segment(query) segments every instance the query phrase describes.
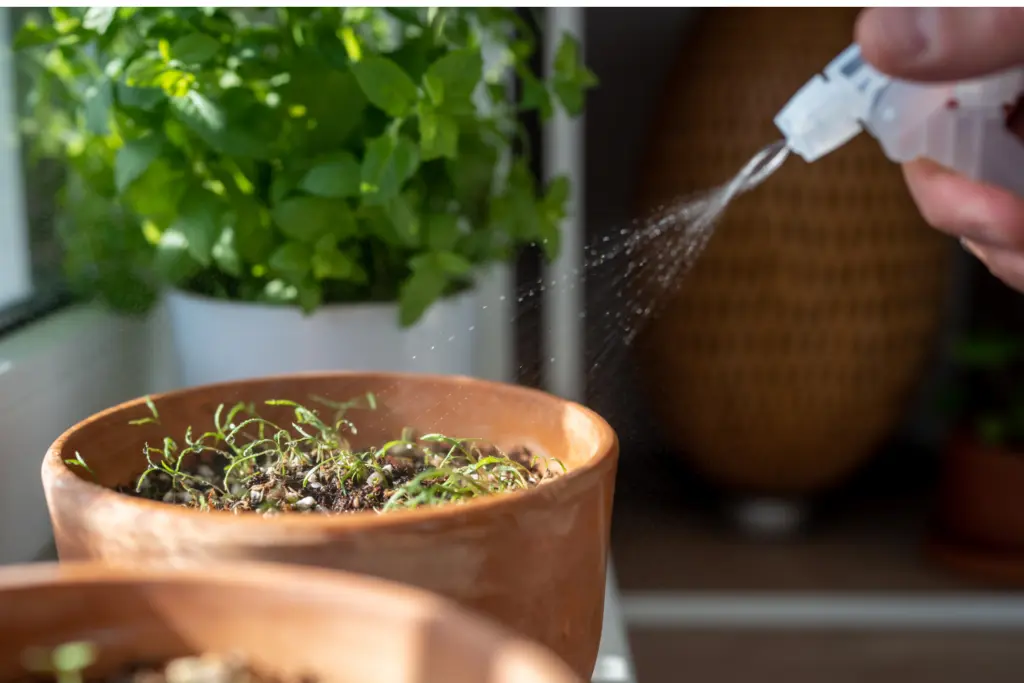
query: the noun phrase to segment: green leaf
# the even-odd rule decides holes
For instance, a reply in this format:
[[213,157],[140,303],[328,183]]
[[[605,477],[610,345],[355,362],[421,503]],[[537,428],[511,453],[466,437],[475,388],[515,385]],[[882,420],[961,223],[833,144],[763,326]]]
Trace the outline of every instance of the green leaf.
[[117,101],[123,107],[135,108],[150,111],[166,99],[166,95],[162,89],[158,88],[142,87],[133,87],[123,83],[117,83],[115,89]]
[[50,25],[45,25],[41,26],[33,22],[26,22],[17,33],[14,40],[13,47],[15,51],[19,51],[50,44],[58,39],[61,35]]
[[280,203],[290,195],[296,188],[302,176],[295,171],[283,169],[275,172],[270,188],[270,198],[272,206]]
[[374,105],[392,117],[402,117],[409,113],[418,96],[416,85],[408,75],[394,62],[384,57],[367,57],[351,65],[351,69],[367,99]]
[[520,108],[525,111],[537,110],[542,120],[548,119],[554,113],[550,95],[544,84],[533,74],[524,68],[518,72],[522,83],[523,92],[521,97]]
[[298,242],[287,242],[274,251],[269,259],[269,266],[276,273],[293,282],[299,282],[308,275],[311,269],[311,261],[314,251],[311,245]]
[[318,164],[309,170],[299,183],[299,189],[307,193],[321,197],[338,198],[358,196],[360,192],[361,172],[360,164],[353,155],[346,152],[340,154],[339,158]]
[[153,161],[160,155],[163,145],[162,139],[154,135],[149,135],[143,138],[127,141],[117,152],[115,164],[115,183],[118,191],[122,192],[145,172]]
[[500,196],[495,197],[491,205],[491,221],[500,230],[515,239],[523,241],[539,241],[541,237],[539,229],[540,222],[536,202],[533,177],[529,169],[522,160],[518,160],[511,168],[504,191]]
[[265,264],[274,247],[275,241],[271,223],[264,209],[254,200],[248,197],[237,197],[235,201],[235,213],[233,226],[234,238],[236,249],[241,258],[248,264]]
[[387,214],[401,242],[412,247],[418,243],[420,228],[420,219],[413,207],[405,196],[400,195],[391,200],[387,206]]
[[155,270],[165,281],[175,284],[185,281],[200,270],[200,265],[190,254],[190,246],[186,237],[178,229],[171,228],[163,232],[157,245],[153,265]]
[[309,314],[321,305],[323,297],[322,287],[317,283],[306,280],[298,284],[297,289],[297,300],[304,313]]
[[173,97],[170,101],[172,112],[178,120],[216,151],[231,156],[246,158],[264,159],[269,157],[270,151],[266,141],[246,130],[243,124],[230,122],[220,105],[196,91],[191,91],[182,97]]
[[180,204],[187,188],[185,173],[171,165],[166,157],[158,156],[152,160],[139,176],[121,191],[123,203],[138,215],[149,219],[161,227],[167,227],[177,218]]
[[444,273],[447,276],[454,278],[462,277],[470,273],[473,265],[465,258],[455,253],[444,251],[437,251],[419,255],[410,260],[410,266],[414,271],[425,270],[432,270]]
[[583,64],[579,42],[576,38],[565,32],[553,61],[554,74],[552,80],[552,88],[564,108],[570,115],[575,116],[582,112],[584,105],[586,91],[598,84],[596,76]]
[[367,150],[362,165],[362,190],[365,200],[371,203],[383,204],[397,196],[405,183],[416,171],[419,166],[419,157],[415,143],[402,135],[396,139],[390,135],[386,134],[367,142]]
[[429,214],[425,219],[426,244],[431,250],[440,251],[448,251],[454,248],[461,234],[458,223],[458,217],[450,213]]
[[94,31],[103,36],[107,31],[115,18],[117,11],[117,7],[90,7],[86,12],[81,23],[85,29]]
[[448,278],[444,270],[430,262],[412,272],[411,276],[401,285],[399,296],[399,322],[402,327],[408,327],[419,321],[427,309],[442,296],[448,284]]
[[353,255],[338,248],[337,244],[330,241],[321,241],[312,256],[312,264],[313,276],[318,280],[328,279],[362,283],[366,281],[366,273]]
[[84,101],[86,128],[91,132],[98,135],[106,135],[110,132],[109,120],[113,104],[113,83],[108,79],[104,78],[97,83],[87,87],[83,96]]
[[466,49],[454,50],[442,56],[429,67],[423,77],[424,87],[434,104],[454,109],[470,103],[474,90],[483,77],[483,62],[479,49]]
[[422,101],[418,103],[418,110],[420,137],[420,152],[423,162],[443,157],[453,159],[457,158],[459,129],[457,121],[450,115],[438,112],[434,107],[427,102]]
[[212,252],[213,260],[223,272],[234,277],[241,277],[242,273],[242,264],[241,259],[236,247],[234,230],[230,227],[227,227],[222,230],[220,237],[213,247]]
[[540,219],[540,242],[549,261],[558,257],[561,244],[561,227],[566,215],[566,206],[568,202],[571,187],[567,177],[561,176],[553,180],[549,185],[548,190],[539,207]]
[[220,41],[206,34],[196,32],[183,36],[171,45],[171,54],[173,58],[187,64],[198,64],[206,61],[213,57],[220,49],[221,45]]
[[223,227],[223,206],[219,197],[205,189],[193,189],[186,192],[179,207],[179,215],[170,228],[180,233],[187,242],[188,253],[204,267],[210,264],[214,244],[218,241]]
[[357,229],[355,218],[346,202],[339,200],[308,196],[300,196],[284,200],[273,209],[272,216],[283,234],[293,240],[309,244],[314,243],[325,235],[332,235],[340,240],[355,236]]
[[454,196],[470,217],[481,218],[492,200],[492,187],[499,156],[499,149],[484,141],[478,134],[470,135],[461,134],[459,155],[456,160],[445,161],[447,172],[454,187]]
[[367,99],[352,72],[313,66],[292,72],[290,81],[281,89],[284,107],[299,106],[306,108],[306,119],[314,124],[312,130],[306,132],[310,150],[318,152],[339,147],[358,128],[366,112]]

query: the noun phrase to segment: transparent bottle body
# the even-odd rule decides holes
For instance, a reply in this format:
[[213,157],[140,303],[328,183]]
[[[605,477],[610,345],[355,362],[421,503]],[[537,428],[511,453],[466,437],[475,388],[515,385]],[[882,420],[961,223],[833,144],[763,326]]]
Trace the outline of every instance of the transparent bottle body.
[[1024,197],[1024,132],[1015,132],[1008,125],[1008,117],[1020,104],[1024,91],[1024,68],[973,81],[948,84],[926,84],[892,81],[877,93],[864,125],[879,142],[885,153],[891,160],[902,163],[919,158],[927,158],[977,181],[997,186]]

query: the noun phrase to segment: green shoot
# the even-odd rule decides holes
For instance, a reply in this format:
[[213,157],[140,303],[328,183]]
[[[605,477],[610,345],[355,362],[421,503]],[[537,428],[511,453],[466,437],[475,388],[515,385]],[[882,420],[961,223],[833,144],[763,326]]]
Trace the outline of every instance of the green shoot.
[[31,650],[25,653],[23,658],[25,667],[31,671],[38,673],[49,673],[55,676],[57,683],[84,683],[83,672],[96,661],[96,650],[92,644],[84,641],[76,641],[62,644],[51,650]]
[[[378,409],[376,397],[371,393],[342,403],[317,396],[312,399],[331,413],[323,417],[314,409],[290,399],[266,400],[263,405],[278,412],[274,420],[262,417],[252,403],[221,404],[212,412],[210,429],[204,431],[189,425],[180,444],[170,435],[164,437],[160,447],[143,446],[144,467],[133,487],[120,487],[121,492],[207,511],[256,512],[269,515],[284,512],[380,512],[431,505],[456,504],[480,497],[530,488],[558,475],[548,463],[563,464],[520,449],[507,454],[477,438],[457,438],[433,432],[418,437],[409,429],[403,429],[400,437],[370,448],[354,448],[348,438],[358,433],[351,415],[354,411]],[[152,417],[131,424],[159,424],[157,407],[147,400]],[[72,464],[89,469],[80,455]]]
[[154,403],[150,397],[146,395],[145,399],[145,403],[150,412],[150,415],[146,417],[130,421],[129,424],[134,425],[154,424],[159,426],[160,422],[160,418],[159,413]]
[[74,459],[65,459],[65,463],[70,466],[80,467],[87,471],[95,480],[96,476],[95,473],[85,461],[82,457],[80,453],[76,451]]

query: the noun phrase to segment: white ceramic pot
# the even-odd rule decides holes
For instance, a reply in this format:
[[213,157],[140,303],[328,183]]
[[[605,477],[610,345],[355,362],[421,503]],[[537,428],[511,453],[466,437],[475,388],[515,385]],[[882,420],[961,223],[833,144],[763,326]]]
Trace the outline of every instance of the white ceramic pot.
[[298,308],[220,300],[173,290],[166,295],[166,307],[177,365],[177,386],[189,386],[275,374],[321,370],[374,370],[475,375],[474,348],[477,303],[474,290],[435,303],[413,328],[400,329],[396,304],[358,304],[325,306],[306,316]]

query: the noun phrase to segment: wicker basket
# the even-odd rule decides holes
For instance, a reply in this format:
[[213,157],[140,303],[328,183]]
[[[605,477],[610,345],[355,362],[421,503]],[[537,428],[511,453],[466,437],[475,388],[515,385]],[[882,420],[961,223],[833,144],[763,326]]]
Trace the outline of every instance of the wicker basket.
[[[912,203],[898,167],[886,160],[876,142],[864,135],[811,166],[795,156],[761,187],[737,200],[726,213],[701,259],[641,335],[637,357],[647,377],[654,410],[668,440],[710,476],[734,488],[773,494],[810,493],[834,483],[866,458],[899,421],[932,350],[941,323],[952,243],[928,228]],[[759,148],[780,137],[772,122],[774,114],[801,85],[850,43],[856,9],[707,9],[669,81],[645,171],[642,208],[727,181]]]

